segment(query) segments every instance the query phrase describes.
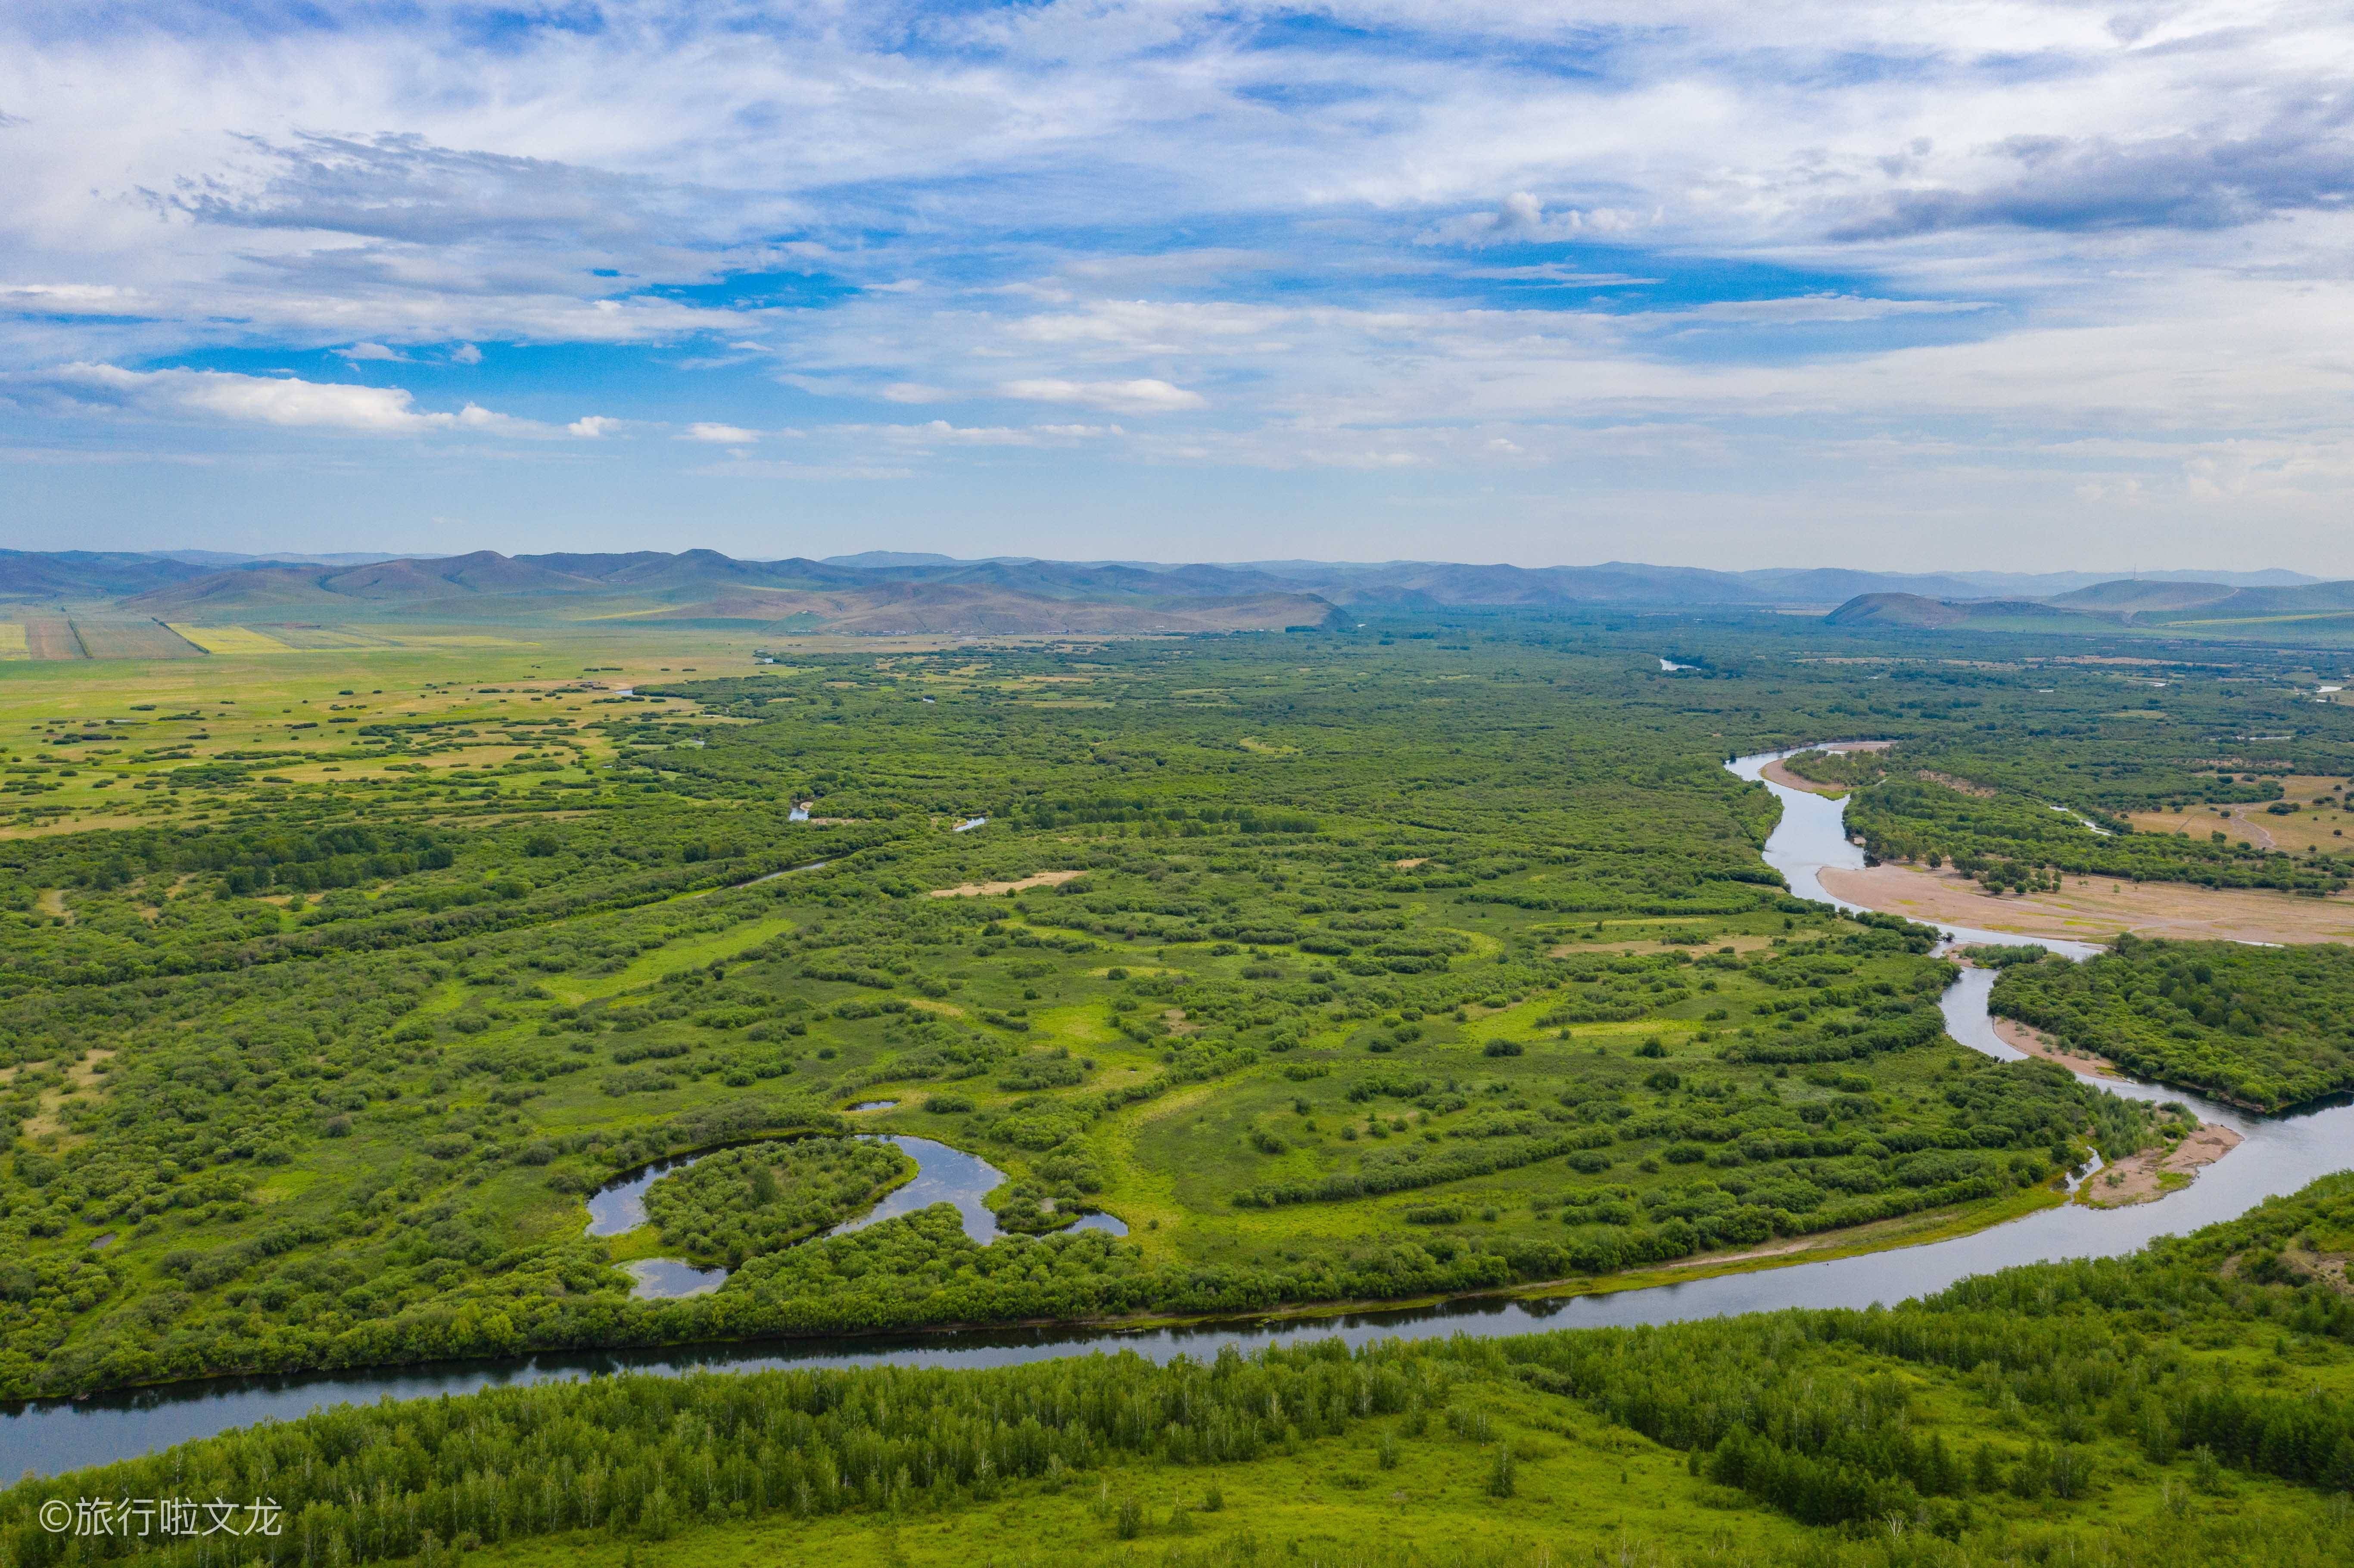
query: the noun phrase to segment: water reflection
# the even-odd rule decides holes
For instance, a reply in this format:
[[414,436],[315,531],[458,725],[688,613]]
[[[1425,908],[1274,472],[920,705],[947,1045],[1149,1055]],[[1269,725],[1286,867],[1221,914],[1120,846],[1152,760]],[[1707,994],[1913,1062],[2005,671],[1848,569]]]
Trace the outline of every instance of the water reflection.
[[1004,1173],[978,1157],[931,1139],[907,1135],[888,1135],[874,1140],[891,1143],[917,1161],[917,1177],[889,1194],[866,1215],[836,1227],[830,1234],[845,1234],[943,1202],[956,1206],[966,1235],[975,1242],[986,1245],[1000,1234],[995,1214],[981,1202],[987,1193],[1006,1180]]
[[649,1222],[644,1199],[648,1188],[663,1175],[689,1169],[702,1157],[691,1155],[655,1162],[610,1181],[588,1199],[589,1222],[586,1233],[589,1236],[607,1237],[628,1234]]
[[726,1267],[700,1267],[679,1259],[648,1258],[623,1265],[621,1269],[637,1282],[631,1293],[635,1299],[676,1299],[706,1294],[719,1288],[730,1276]]

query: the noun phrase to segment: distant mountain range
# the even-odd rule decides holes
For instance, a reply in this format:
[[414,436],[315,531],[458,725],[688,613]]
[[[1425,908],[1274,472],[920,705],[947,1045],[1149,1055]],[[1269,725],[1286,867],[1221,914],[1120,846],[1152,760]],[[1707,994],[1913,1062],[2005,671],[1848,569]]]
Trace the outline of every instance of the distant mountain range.
[[2102,582],[2042,599],[1955,599],[1901,592],[1859,594],[1827,617],[1834,624],[1938,629],[1970,628],[2002,630],[2031,621],[2042,630],[2121,626],[2300,637],[2324,635],[2334,643],[2354,630],[2354,582],[2306,580],[2291,586],[2244,586],[2221,581],[2182,581],[2143,578]]
[[2031,619],[2077,624],[2330,614],[2354,609],[2354,585],[2324,583],[2295,572],[2159,573],[2120,581],[2081,573],[1875,573],[1845,568],[1777,568],[1734,572],[1626,563],[1544,567],[1432,562],[1344,563],[1281,560],[1227,565],[1055,561],[1018,556],[965,560],[933,554],[875,551],[822,559],[745,560],[698,549],[672,552],[248,556],[201,551],[133,553],[0,551],[0,602],[88,607],[181,623],[524,620],[692,621],[860,631],[984,633],[1242,630],[1333,624],[1363,617],[1599,604],[1665,608],[1831,608],[1834,622],[1933,628]]

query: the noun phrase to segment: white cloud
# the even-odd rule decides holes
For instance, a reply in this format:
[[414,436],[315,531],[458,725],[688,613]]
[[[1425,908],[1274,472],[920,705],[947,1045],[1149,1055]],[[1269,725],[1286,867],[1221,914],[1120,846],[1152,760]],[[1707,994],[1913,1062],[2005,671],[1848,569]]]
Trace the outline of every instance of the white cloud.
[[584,439],[600,439],[620,429],[622,421],[613,418],[601,416],[584,416],[564,427],[570,435]]
[[705,477],[811,482],[903,480],[914,477],[914,471],[906,468],[859,464],[808,464],[781,461],[744,459],[688,470],[689,474]]
[[105,284],[23,284],[0,286],[0,308],[46,314],[112,316],[130,314],[142,308],[140,292],[135,290]]
[[[115,366],[351,363],[470,365],[493,344],[602,346],[657,390],[703,377],[681,403],[734,431],[766,404],[723,402],[730,366],[887,418],[902,404],[944,418],[812,438],[942,453],[929,471],[953,475],[957,449],[1093,442],[1105,464],[1182,457],[1143,415],[1183,411],[1185,460],[1249,465],[1418,461],[1423,473],[1476,478],[1561,463],[1563,484],[1681,493],[1700,451],[1747,486],[1804,499],[1866,467],[1916,482],[1892,515],[1927,512],[1982,482],[2004,515],[2067,523],[2003,487],[2071,462],[2019,436],[2145,440],[2131,464],[2147,494],[2319,493],[2349,450],[2348,374],[2323,323],[2353,309],[2342,96],[2354,14],[2302,0],[2105,8],[2062,0],[1987,0],[1976,7],[1714,0],[1470,0],[1445,8],[1337,0],[1275,51],[1236,46],[1281,8],[1248,0],[1108,0],[925,14],[915,51],[896,10],[620,0],[595,34],[532,22],[482,50],[449,7],[361,8],[329,28],[238,21],[170,0],[122,21],[50,5],[0,7],[0,255],[22,283],[0,284],[0,396],[96,450],[121,413],[189,424],[170,440],[204,451],[207,424],[409,435],[562,433],[474,407],[429,410],[408,391]],[[997,418],[992,396],[1135,427],[1119,441]],[[561,394],[567,361],[501,349],[499,368]],[[616,461],[674,462],[676,449],[620,442]],[[592,415],[569,429],[610,438],[625,427]]]
[[1484,246],[1501,244],[1558,243],[1594,238],[1616,238],[1664,225],[1668,215],[1663,205],[1647,213],[1611,207],[1571,207],[1549,214],[1538,196],[1523,191],[1511,194],[1492,209],[1456,216],[1431,226],[1419,237],[1424,243]]
[[1076,404],[1112,411],[1140,414],[1174,412],[1207,407],[1202,396],[1161,379],[1146,377],[1129,380],[1081,382],[1056,378],[1028,378],[1003,382],[997,389],[1005,396],[1026,400]]
[[[419,410],[408,389],[319,383],[291,376],[260,376],[224,372],[175,369],[139,372],[110,365],[87,363],[7,376],[5,383],[48,407],[90,412],[107,410],[163,418],[196,417],[241,424],[380,435],[423,435],[455,431],[541,438],[553,432],[545,424],[507,416],[470,402],[455,412]],[[576,433],[599,433],[582,426],[608,427],[616,422],[591,418],[571,427]]]
[[1044,424],[1023,427],[959,427],[941,419],[917,425],[844,425],[830,427],[825,433],[843,438],[874,438],[905,446],[1019,447],[1061,446],[1075,442],[1125,435],[1120,425]]
[[716,444],[749,445],[761,440],[761,432],[739,427],[716,422],[695,422],[688,426],[679,439]]
[[461,415],[420,413],[413,406],[413,396],[405,389],[320,384],[290,377],[262,377],[226,373],[177,370],[135,372],[107,365],[79,365],[64,367],[50,378],[55,385],[88,400],[153,413],[203,414],[239,422],[379,433],[413,434],[458,425]]

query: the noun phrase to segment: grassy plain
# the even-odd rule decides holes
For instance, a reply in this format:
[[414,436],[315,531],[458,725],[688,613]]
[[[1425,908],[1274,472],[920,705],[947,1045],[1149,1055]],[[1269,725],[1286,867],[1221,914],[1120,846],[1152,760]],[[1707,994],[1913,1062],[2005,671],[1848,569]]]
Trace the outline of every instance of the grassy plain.
[[[1697,674],[1660,673],[1647,630],[1503,623],[1479,632],[999,643],[796,639],[764,664],[740,632],[506,625],[299,652],[6,665],[0,679],[11,838],[0,856],[11,1160],[0,1181],[15,1302],[0,1384],[30,1393],[245,1369],[367,1364],[441,1355],[975,1321],[1192,1316],[1609,1283],[1929,1234],[2018,1213],[2091,1147],[2115,1159],[2181,1132],[2040,1066],[1998,1067],[1944,1041],[1933,1000],[1949,972],[1922,934],[1793,902],[1755,860],[1773,806],[1717,766],[1724,754],[1883,726],[1918,730],[2067,703],[2091,725],[2118,703],[2108,670],[1803,662],[1776,627]],[[1009,1178],[991,1201],[1014,1237],[983,1250],[922,1217],[751,1255],[725,1288],[695,1303],[635,1302],[614,1263],[650,1255],[652,1237],[588,1238],[584,1196],[616,1173],[680,1149],[852,1129],[917,1132],[981,1154]],[[1125,1221],[1127,1240],[1053,1233],[1090,1208]]]
[[[11,666],[0,678],[0,730],[21,797],[2,871],[20,915],[3,974],[16,1150],[0,1189],[22,1255],[5,1376],[22,1389],[520,1348],[958,1320],[1263,1310],[1604,1277],[1855,1231],[1876,1239],[2007,1213],[2084,1148],[2160,1135],[2096,1111],[2065,1079],[1995,1068],[1940,1041],[1932,1001],[1946,972],[1918,934],[1860,926],[1789,901],[1755,862],[1771,804],[1714,767],[1724,718],[1682,715],[1663,742],[1626,713],[1670,715],[1688,694],[1608,646],[1514,638],[1475,648],[1268,637],[1203,644],[799,645],[758,666],[750,646],[620,634],[587,643],[544,629],[485,644]],[[1050,1236],[968,1256],[960,1238],[895,1227],[764,1255],[700,1306],[636,1304],[612,1265],[649,1248],[584,1237],[583,1193],[644,1159],[769,1132],[839,1133],[845,1107],[872,1098],[859,1128],[918,1132],[982,1153],[1010,1178],[992,1201],[1010,1228],[1044,1233],[1092,1208],[1126,1221],[1129,1241]],[[1805,681],[1786,719],[1827,727],[1848,686]],[[1084,722],[1037,705],[1042,692],[1094,704]]]
[[[1598,620],[1193,640],[791,640],[765,665],[737,631],[539,626],[311,629],[316,649],[0,663],[0,1394],[60,1393],[212,1373],[940,1325],[1332,1312],[1351,1302],[1609,1289],[1929,1239],[2061,1201],[2052,1178],[2089,1151],[2180,1155],[2187,1128],[2036,1064],[1996,1065],[1945,1039],[1934,1000],[1951,974],[1920,931],[1793,901],[1756,860],[1774,807],[1719,766],[1727,754],[1878,731],[1974,789],[1880,819],[1889,834],[1943,833],[2035,893],[1967,898],[2005,914],[2079,894],[2054,802],[2111,821],[2193,803],[2259,810],[2354,767],[2354,727],[2278,661],[2185,692],[2012,641],[1921,646],[1804,628]],[[625,1380],[321,1416],[55,1486],[135,1496],[197,1484],[285,1496],[307,1560],[723,1564],[831,1554],[849,1563],[1912,1563],[2339,1562],[2354,1462],[2350,1200],[2342,1181],[2137,1259],[2022,1269],[1898,1308],[1151,1369],[1106,1357],[996,1372]],[[1000,1240],[980,1247],[938,1207],[832,1239],[798,1239],[897,1178],[830,1140],[882,1129],[936,1137],[1000,1168]],[[2266,996],[2322,1040],[2354,981],[2320,964],[2279,985],[2245,948],[2230,960],[2134,959],[2212,1054],[2260,1051]],[[2144,894],[2331,910],[2329,848],[2190,858],[2146,843]],[[650,1203],[673,1227],[588,1237],[587,1195],[652,1158],[741,1144]],[[738,1265],[726,1287],[689,1301],[635,1301],[620,1264],[684,1254]],[[51,1562],[27,1485],[0,1496],[6,1561]],[[1089,1208],[1123,1219],[1127,1238],[1057,1228]],[[2164,878],[2221,871],[2269,884],[2210,891]],[[2151,1001],[2116,1026],[2179,1043]],[[2224,758],[2209,735],[2288,736]]]

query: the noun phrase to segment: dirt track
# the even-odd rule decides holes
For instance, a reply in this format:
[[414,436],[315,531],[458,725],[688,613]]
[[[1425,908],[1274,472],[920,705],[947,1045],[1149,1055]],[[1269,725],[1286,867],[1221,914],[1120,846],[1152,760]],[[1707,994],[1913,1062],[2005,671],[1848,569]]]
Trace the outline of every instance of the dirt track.
[[1863,870],[1826,870],[1819,874],[1824,888],[1836,895],[1868,907],[1931,923],[1942,922],[2020,935],[2101,942],[2127,930],[2145,937],[2276,943],[2354,942],[2354,895],[2317,898],[2260,889],[2207,889],[2180,884],[2143,884],[2070,877],[2064,891],[1997,898],[1957,874],[1887,864]]

